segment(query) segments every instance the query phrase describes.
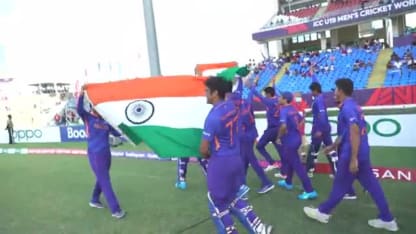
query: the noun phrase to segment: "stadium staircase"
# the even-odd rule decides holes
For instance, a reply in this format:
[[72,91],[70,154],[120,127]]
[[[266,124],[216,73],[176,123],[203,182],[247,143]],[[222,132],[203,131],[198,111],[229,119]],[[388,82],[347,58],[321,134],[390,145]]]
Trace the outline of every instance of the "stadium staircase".
[[314,17],[317,18],[321,17],[327,10],[328,5],[324,6],[321,5],[321,6],[316,13]]
[[[274,78],[275,78],[275,82],[277,83],[281,80],[285,73],[286,68],[288,69],[290,65],[290,63],[285,63],[281,68],[279,72],[278,72]],[[270,86],[272,87],[273,85],[273,79],[271,79],[269,85]]]
[[383,49],[385,50],[381,50],[374,66],[374,69],[369,79],[368,83],[367,88],[373,88],[382,87],[385,81],[387,66],[386,66],[390,59],[390,57],[392,53],[392,49]]
[[[258,74],[259,75],[253,74],[250,78],[250,79],[254,79],[258,77],[258,83],[256,88],[260,91],[261,90],[267,86],[273,78],[274,77],[278,74],[280,68],[275,68],[277,67],[271,64],[267,64],[265,69]],[[249,88],[245,87],[244,87],[242,96],[244,99],[247,98],[250,91]]]

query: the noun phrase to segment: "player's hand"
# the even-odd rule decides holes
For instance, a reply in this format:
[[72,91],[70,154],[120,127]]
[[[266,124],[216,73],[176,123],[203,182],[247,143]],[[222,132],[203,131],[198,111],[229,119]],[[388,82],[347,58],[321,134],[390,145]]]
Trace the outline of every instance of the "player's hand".
[[334,148],[336,148],[334,144],[331,145],[326,147],[325,146],[324,150],[323,150],[326,155],[327,155],[332,151],[336,149]]
[[356,174],[358,171],[359,170],[358,165],[358,160],[356,159],[351,159],[349,167],[349,169],[352,174]]
[[322,132],[318,131],[319,132],[316,132],[314,136],[318,138],[320,138],[322,136]]
[[252,88],[251,87],[252,85],[249,78],[247,77],[245,77],[241,80],[243,81],[243,85],[246,87]]
[[259,77],[257,77],[256,79],[255,77],[254,84],[256,87],[258,84]]
[[282,143],[280,138],[279,137],[276,141],[275,140],[276,144],[281,145]]

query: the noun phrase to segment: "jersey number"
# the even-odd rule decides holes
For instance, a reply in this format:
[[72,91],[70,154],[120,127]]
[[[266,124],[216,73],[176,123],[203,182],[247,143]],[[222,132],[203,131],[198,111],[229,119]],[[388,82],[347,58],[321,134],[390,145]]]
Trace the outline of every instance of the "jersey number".
[[[234,144],[233,137],[234,137],[233,133],[235,128],[235,124],[236,124],[238,119],[238,115],[235,116],[235,117],[228,121],[225,125],[226,128],[229,129],[230,145],[233,146]],[[235,131],[237,132],[237,128]]]

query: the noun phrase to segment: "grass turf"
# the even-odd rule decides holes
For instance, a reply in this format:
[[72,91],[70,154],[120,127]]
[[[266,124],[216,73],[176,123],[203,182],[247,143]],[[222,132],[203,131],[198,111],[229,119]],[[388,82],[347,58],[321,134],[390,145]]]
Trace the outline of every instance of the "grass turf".
[[[78,156],[70,157],[48,156],[0,156],[0,177],[2,182],[0,196],[0,233],[10,234],[31,233],[53,234],[62,233],[116,234],[121,233],[215,233],[207,208],[206,187],[203,177],[196,165],[190,165],[188,180],[188,191],[178,191],[173,186],[176,174],[176,164],[172,162],[163,162],[121,158],[114,159],[111,172],[113,185],[123,208],[129,213],[125,220],[113,220],[108,210],[100,210],[89,208],[87,204],[93,185],[93,177],[86,159]],[[250,201],[263,220],[274,225],[278,233],[288,234],[363,233],[386,233],[368,227],[365,220],[375,217],[377,211],[369,196],[363,194],[356,183],[359,199],[355,201],[344,201],[337,207],[329,224],[320,224],[306,218],[301,210],[305,205],[317,205],[327,197],[331,186],[331,180],[325,175],[317,175],[312,181],[321,196],[315,201],[298,201],[295,196],[300,190],[289,192],[277,188],[269,194],[258,196],[254,191],[259,185],[259,181],[250,170],[248,182],[253,189],[250,193]],[[383,181],[382,184],[391,207],[392,211],[397,218],[401,229],[400,233],[414,233],[416,225],[412,218],[416,216],[416,201],[414,197],[416,190],[414,184],[402,182]],[[415,149],[403,148],[373,148],[373,161],[379,166],[416,167]],[[49,147],[80,148],[86,145],[81,143],[69,143],[67,144],[19,144],[12,147],[32,147],[45,148]],[[139,151],[148,149],[138,146]],[[133,149],[128,144],[124,149]],[[295,184],[300,185],[296,179]]]

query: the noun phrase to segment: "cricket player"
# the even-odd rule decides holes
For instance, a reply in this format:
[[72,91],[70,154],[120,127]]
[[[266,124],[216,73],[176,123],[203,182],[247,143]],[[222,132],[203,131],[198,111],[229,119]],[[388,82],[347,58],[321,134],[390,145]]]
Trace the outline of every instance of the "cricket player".
[[276,162],[266,150],[266,145],[271,141],[276,150],[279,154],[281,158],[282,166],[281,173],[284,178],[286,173],[283,161],[284,155],[281,154],[280,146],[275,143],[277,137],[277,133],[279,128],[279,116],[280,108],[278,100],[278,97],[275,96],[275,89],[272,87],[268,87],[264,89],[265,94],[266,92],[266,97],[258,93],[258,92],[253,86],[251,90],[255,96],[259,97],[261,101],[266,107],[267,127],[263,134],[260,138],[256,146],[257,149],[269,164],[265,169],[266,172],[277,168]]
[[279,101],[282,107],[280,113],[280,124],[279,133],[276,142],[282,146],[282,151],[285,156],[284,157],[287,163],[287,179],[278,181],[278,186],[282,187],[288,190],[293,190],[292,178],[295,171],[304,188],[304,192],[298,195],[298,199],[303,200],[315,199],[318,195],[316,191],[313,188],[310,180],[300,160],[298,150],[301,144],[301,135],[299,131],[299,125],[303,119],[295,108],[291,103],[293,99],[293,94],[289,92],[284,92],[279,99]]
[[[312,177],[315,170],[315,163],[319,154],[322,142],[323,142],[325,146],[329,146],[333,144],[331,133],[331,128],[328,117],[327,110],[322,92],[320,83],[314,81],[309,87],[311,91],[314,98],[314,101],[312,105],[313,122],[311,136],[311,144],[309,150],[306,164],[308,172],[308,176]],[[327,152],[327,157],[332,173],[330,176],[333,177],[336,172],[337,168],[338,155],[335,149]],[[347,194],[345,194],[344,199],[349,200],[354,200],[358,198],[352,185]]]
[[370,157],[370,148],[369,146],[365,118],[360,106],[353,100],[351,96],[353,92],[353,82],[349,79],[340,79],[336,81],[335,99],[341,104],[338,119],[338,136],[334,144],[326,148],[327,152],[338,148],[339,158],[337,172],[335,175],[333,186],[328,199],[319,205],[318,209],[306,207],[304,209],[305,214],[309,217],[323,223],[328,223],[332,211],[340,202],[351,187],[355,179],[358,179],[362,186],[368,191],[375,203],[379,211],[377,219],[369,220],[368,223],[371,227],[393,231],[398,231],[399,229],[397,224],[389,209],[387,202],[382,189],[378,181],[372,171]]
[[213,105],[213,107],[206,118],[200,148],[201,155],[205,158],[209,158],[209,165],[207,173],[208,203],[212,218],[218,233],[234,234],[238,233],[235,227],[231,214],[235,215],[250,233],[260,234],[271,233],[272,227],[263,223],[260,219],[254,212],[249,204],[240,198],[245,194],[237,195],[242,183],[241,179],[243,175],[244,171],[242,160],[240,154],[240,143],[237,131],[237,123],[239,114],[233,102],[225,101],[225,94],[232,91],[232,82],[226,81],[218,77],[211,77],[205,81],[207,102]]
[[[313,174],[315,170],[315,163],[317,160],[322,143],[326,146],[330,146],[333,142],[331,136],[331,128],[330,123],[328,117],[327,110],[322,92],[320,83],[316,82],[312,82],[309,88],[314,98],[312,105],[312,112],[313,116],[311,136],[311,144],[309,148],[306,164],[309,177],[313,178]],[[327,158],[331,169],[332,177],[335,173],[335,165],[338,158],[336,151],[332,150],[327,154]]]
[[95,111],[93,109],[89,112],[84,109],[84,86],[83,91],[79,98],[77,109],[78,114],[82,119],[85,125],[86,131],[88,135],[87,139],[88,145],[88,157],[90,165],[96,177],[96,181],[91,200],[88,205],[94,208],[104,208],[99,199],[102,191],[112,214],[112,217],[119,219],[123,218],[127,213],[121,209],[111,184],[109,171],[111,166],[111,155],[109,139],[109,134],[112,134],[116,136],[122,136],[113,128]]
[[[267,176],[264,171],[259,164],[258,160],[254,152],[254,145],[258,135],[256,126],[255,121],[254,110],[252,106],[253,94],[254,93],[250,92],[247,99],[241,99],[240,112],[240,117],[239,115],[240,124],[239,125],[241,130],[239,131],[240,143],[240,148],[241,154],[244,164],[245,171],[244,175],[246,179],[248,166],[250,164],[252,168],[261,181],[261,188],[256,192],[263,194],[268,192],[274,189],[274,185]],[[239,80],[239,84],[242,84],[242,80]]]
[[305,134],[305,120],[304,122],[306,115],[306,108],[308,108],[308,106],[306,102],[302,99],[301,93],[295,93],[294,96],[294,102],[292,102],[294,107],[296,108],[303,119],[299,126],[300,135],[301,133],[302,143],[300,149],[299,149],[302,159],[306,159],[307,153],[306,155],[307,147],[307,142]]
[[[184,190],[187,188],[186,178],[188,165],[190,158],[178,158],[177,163],[177,180],[175,184],[175,187],[179,189]],[[202,158],[198,158],[198,161],[201,167],[201,169],[204,175],[206,176],[207,170],[208,161],[207,160]]]

